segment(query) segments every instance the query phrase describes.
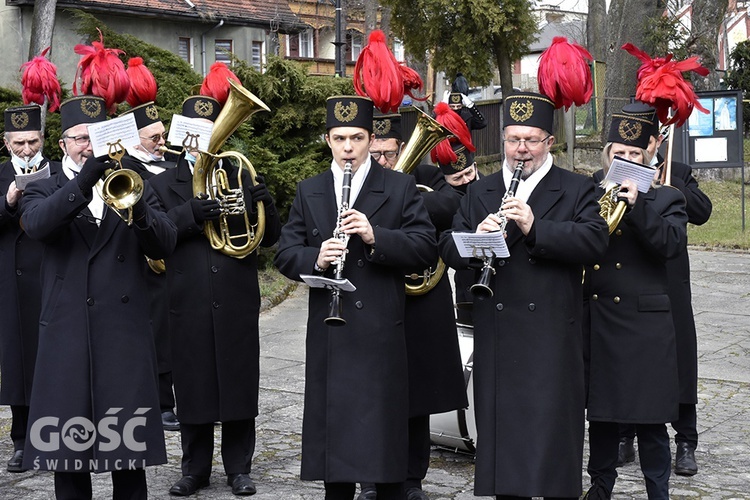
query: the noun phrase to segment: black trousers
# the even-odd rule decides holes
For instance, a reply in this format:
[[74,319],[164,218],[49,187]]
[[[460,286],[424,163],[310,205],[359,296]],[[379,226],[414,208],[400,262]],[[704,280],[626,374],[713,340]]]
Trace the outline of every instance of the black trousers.
[[173,411],[175,407],[175,399],[173,390],[172,371],[159,373],[158,387],[161,412]]
[[21,405],[11,405],[12,420],[10,432],[10,436],[14,446],[14,451],[23,450],[25,445],[26,440],[29,412],[29,406]]
[[[496,495],[496,500],[531,500],[532,497],[525,497],[505,495]],[[546,500],[578,500],[579,497],[542,497]]]
[[[221,454],[226,474],[250,473],[255,444],[255,419],[221,422]],[[180,427],[181,441],[183,454],[182,461],[182,474],[209,477],[211,473],[213,457],[214,441],[214,424],[185,424],[181,422]]]
[[421,482],[425,477],[429,467],[430,457],[430,417],[428,415],[409,418],[409,447],[407,479],[403,486],[408,489],[414,487],[421,489]]
[[[635,424],[638,443],[638,451],[641,468],[645,479],[647,493],[650,500],[669,500],[669,480],[671,472],[671,453],[669,443],[669,438],[665,424]],[[617,475],[616,467],[620,436],[618,424],[613,422],[589,422],[589,436],[590,456],[587,469],[590,476],[592,484],[598,484],[611,494]]]
[[[333,483],[325,482],[325,500],[352,500],[356,492],[356,483]],[[376,483],[377,497],[378,500],[405,500],[404,483]]]
[[[672,428],[676,431],[675,440],[676,443],[688,443],[693,449],[697,448],[698,439],[697,426],[697,413],[695,404],[680,404],[678,420],[671,423]],[[620,424],[620,436],[632,439],[636,436],[635,424]]]
[[[92,500],[92,486],[90,473],[82,472],[54,472],[55,496],[57,500]],[[113,495],[113,500],[146,500],[148,496],[145,469],[112,471]]]

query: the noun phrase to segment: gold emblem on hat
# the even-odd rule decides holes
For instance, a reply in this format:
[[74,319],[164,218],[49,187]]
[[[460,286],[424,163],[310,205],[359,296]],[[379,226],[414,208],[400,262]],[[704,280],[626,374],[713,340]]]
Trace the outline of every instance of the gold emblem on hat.
[[147,117],[148,118],[152,120],[158,120],[159,116],[158,111],[156,105],[150,105],[146,107],[145,113]]
[[387,134],[391,131],[391,119],[378,119],[373,121],[373,131],[376,136],[381,136]]
[[102,109],[102,105],[99,100],[89,99],[83,98],[80,102],[80,109],[82,113],[91,118],[95,118],[101,115]]
[[455,153],[457,157],[456,161],[452,162],[451,165],[456,171],[461,171],[467,168],[467,157],[463,150]]
[[641,136],[642,132],[642,126],[639,122],[623,119],[620,124],[618,128],[618,133],[622,139],[629,142],[637,139]]
[[358,111],[358,106],[356,102],[350,102],[348,106],[346,106],[341,102],[337,102],[334,107],[334,117],[339,121],[345,123],[353,121],[357,117]]
[[204,117],[208,117],[212,115],[214,110],[214,104],[210,101],[202,99],[195,100],[194,109],[195,113],[199,116]]
[[11,115],[11,123],[15,129],[21,129],[26,127],[29,123],[30,119],[28,113],[24,111],[20,112],[13,112]]
[[531,118],[534,112],[534,108],[533,104],[531,100],[526,100],[525,102],[514,100],[511,104],[509,112],[510,117],[517,122],[524,122]]
[[457,93],[451,93],[449,97],[450,99],[450,104],[459,104],[462,102],[461,95]]

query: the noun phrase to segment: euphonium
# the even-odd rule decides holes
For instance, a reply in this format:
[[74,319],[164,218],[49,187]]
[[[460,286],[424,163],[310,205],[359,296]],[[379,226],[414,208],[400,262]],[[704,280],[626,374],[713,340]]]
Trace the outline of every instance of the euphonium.
[[613,186],[609,187],[598,201],[600,208],[600,215],[604,218],[608,225],[609,230],[609,234],[611,234],[619,224],[627,208],[627,201],[618,198],[618,194],[620,189],[620,184],[614,184]]
[[[487,298],[493,297],[494,293],[490,284],[490,278],[495,274],[494,263],[495,254],[491,253],[490,255],[485,257],[480,275],[479,281],[470,287],[470,290],[476,297]],[[508,188],[501,201],[501,208],[508,198],[514,197],[523,172],[524,162],[520,160],[516,166]],[[496,215],[500,218],[500,227],[499,231],[504,232],[507,224],[507,218],[499,209]]]
[[[352,171],[352,163],[346,163],[343,171],[342,198],[337,217],[337,223],[332,236],[347,245],[349,237],[341,228],[343,217],[343,213],[349,209],[351,187]],[[332,288],[331,293],[331,299],[329,313],[324,322],[330,326],[342,326],[346,324],[346,320],[343,317],[343,304],[341,301],[341,290],[337,288]],[[334,278],[338,280],[343,279],[343,271],[347,252],[346,248],[341,255],[333,262],[334,270]]]
[[[242,154],[231,151],[218,153],[225,142],[238,127],[254,113],[261,110],[270,111],[268,107],[259,99],[239,84],[229,80],[230,90],[228,98],[214,124],[207,151],[200,151],[194,167],[193,184],[193,194],[197,197],[207,197],[218,200],[222,214],[217,221],[205,221],[204,232],[214,249],[232,257],[244,258],[255,250],[262,240],[265,228],[265,214],[262,202],[257,202],[257,220],[255,224],[251,223],[246,208],[241,174],[243,169],[248,171],[252,184],[256,185],[256,173],[250,161]],[[226,170],[220,166],[220,159],[231,158],[238,162],[237,187],[231,188]],[[239,217],[244,225],[244,232],[232,235],[229,225],[230,217]]]
[[[415,128],[411,136],[393,169],[408,174],[418,166],[424,156],[437,145],[440,141],[453,136],[453,133],[428,115],[415,107],[418,116]],[[413,273],[405,276],[406,281],[418,282],[414,284],[406,283],[404,292],[408,295],[422,295],[434,288],[441,279],[446,267],[440,258],[435,268],[430,267],[424,270],[422,274]],[[432,192],[430,187],[418,184],[420,191]]]
[[[97,182],[96,187],[99,195],[108,207],[114,211],[118,216],[130,226],[133,221],[132,208],[140,199],[143,193],[144,186],[142,178],[133,170],[122,168],[120,161],[124,155],[125,149],[118,140],[117,142],[109,145],[109,157],[118,165],[114,168],[106,170],[104,180]],[[123,215],[122,211],[126,212],[127,216]]]

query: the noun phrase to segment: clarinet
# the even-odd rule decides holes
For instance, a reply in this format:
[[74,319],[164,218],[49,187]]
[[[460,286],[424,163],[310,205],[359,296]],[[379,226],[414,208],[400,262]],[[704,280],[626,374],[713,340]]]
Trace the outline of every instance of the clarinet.
[[[346,163],[344,167],[341,202],[338,213],[336,228],[334,230],[333,237],[343,242],[345,246],[348,244],[349,236],[341,228],[343,217],[343,213],[349,209],[352,173],[352,163]],[[325,323],[330,326],[342,326],[346,324],[346,320],[342,318],[343,304],[341,300],[341,290],[337,288],[331,288],[331,299],[328,317],[325,318]],[[341,255],[333,262],[334,268],[334,278],[338,280],[343,279],[343,273],[346,257],[348,250],[345,249]]]
[[[483,257],[483,265],[480,276],[479,281],[470,287],[472,294],[479,298],[490,298],[495,294],[490,286],[490,278],[495,274],[494,263],[495,254],[491,252],[491,255]],[[508,188],[502,199],[500,206],[502,206],[509,198],[514,197],[523,172],[524,162],[520,160],[516,166]],[[507,223],[507,217],[502,213],[501,209],[496,214],[500,220],[499,227],[504,234]]]

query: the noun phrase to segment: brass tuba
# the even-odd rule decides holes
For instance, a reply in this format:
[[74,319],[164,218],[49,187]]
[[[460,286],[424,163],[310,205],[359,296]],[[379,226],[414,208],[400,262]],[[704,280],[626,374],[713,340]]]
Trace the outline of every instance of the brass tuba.
[[[454,134],[424,112],[415,107],[418,116],[415,128],[409,140],[395,165],[393,170],[408,174],[418,166],[424,156],[432,150],[440,141],[452,137]],[[446,266],[440,258],[435,268],[427,268],[421,274],[413,273],[406,275],[405,294],[410,295],[421,295],[426,293],[436,286],[444,274]],[[418,185],[419,191],[433,191],[428,186]]]
[[[255,179],[256,173],[250,161],[242,154],[231,151],[218,153],[225,142],[238,127],[254,113],[262,110],[271,111],[264,103],[241,85],[228,79],[230,87],[229,96],[214,124],[207,151],[200,151],[195,163],[193,181],[193,194],[197,197],[209,197],[220,202],[221,215],[217,221],[205,221],[204,232],[213,248],[227,255],[237,258],[244,258],[255,250],[262,240],[265,228],[265,214],[262,202],[257,202],[257,219],[255,224],[251,223],[245,204],[241,175],[243,169],[248,171],[253,185],[257,184]],[[230,157],[238,162],[237,188],[230,187],[227,171],[218,165],[220,160]],[[239,217],[244,226],[244,232],[232,235],[229,225],[230,217]]]

